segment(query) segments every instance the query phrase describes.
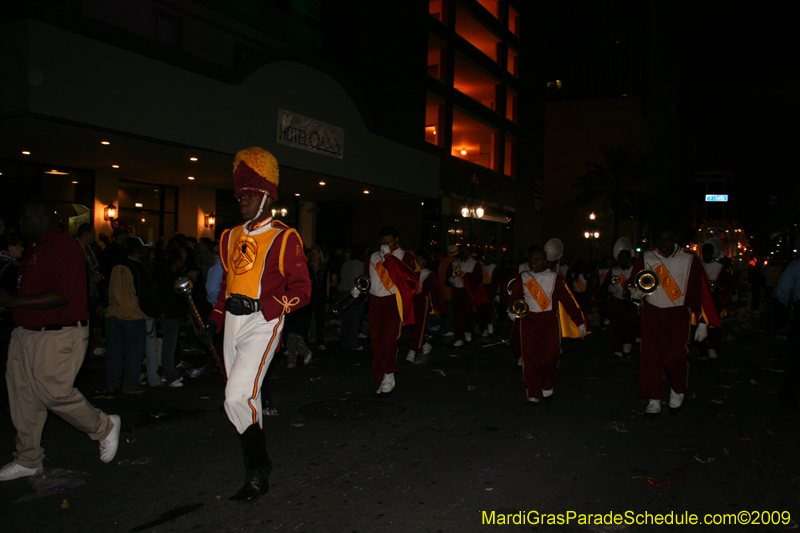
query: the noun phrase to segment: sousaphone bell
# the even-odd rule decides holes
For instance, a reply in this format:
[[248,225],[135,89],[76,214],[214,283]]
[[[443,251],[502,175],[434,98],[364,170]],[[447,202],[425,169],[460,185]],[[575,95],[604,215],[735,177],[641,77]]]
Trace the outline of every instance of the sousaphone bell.
[[[654,270],[648,269],[643,269],[634,276],[633,285],[637,290],[647,295],[654,293],[658,288],[660,284],[660,277]],[[640,310],[642,306],[642,299],[632,299],[632,301]]]

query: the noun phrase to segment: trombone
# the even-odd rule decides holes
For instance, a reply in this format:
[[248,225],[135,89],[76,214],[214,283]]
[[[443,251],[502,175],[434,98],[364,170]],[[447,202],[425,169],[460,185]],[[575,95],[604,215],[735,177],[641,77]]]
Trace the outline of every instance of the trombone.
[[[353,298],[352,294],[348,294],[333,304],[331,311],[338,317],[352,305],[356,302],[356,298]],[[359,298],[369,291],[371,284],[370,279],[363,275],[355,277],[354,282],[355,286],[360,292]]]
[[514,289],[516,282],[517,277],[513,277],[507,284],[507,295],[511,295]]

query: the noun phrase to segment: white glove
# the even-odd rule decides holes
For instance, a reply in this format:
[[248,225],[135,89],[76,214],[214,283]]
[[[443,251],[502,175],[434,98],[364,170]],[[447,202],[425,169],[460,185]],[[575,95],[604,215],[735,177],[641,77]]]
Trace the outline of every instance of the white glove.
[[509,311],[508,314],[509,319],[513,322],[514,321],[517,319],[516,314],[513,312]]
[[581,339],[585,338],[585,337],[587,333],[587,329],[585,324],[580,324],[579,327],[580,337]]
[[354,299],[359,297],[362,294],[360,290],[356,287],[354,287],[350,292],[351,295]]
[[697,326],[694,338],[695,342],[703,342],[707,337],[707,333],[708,325],[705,323],[699,323]]
[[495,294],[494,301],[495,303],[499,303],[500,301],[500,296],[498,293],[496,296]]
[[633,286],[629,286],[628,289],[630,291],[630,295],[631,299],[636,300],[643,300],[647,295],[648,294],[644,293],[638,289]]

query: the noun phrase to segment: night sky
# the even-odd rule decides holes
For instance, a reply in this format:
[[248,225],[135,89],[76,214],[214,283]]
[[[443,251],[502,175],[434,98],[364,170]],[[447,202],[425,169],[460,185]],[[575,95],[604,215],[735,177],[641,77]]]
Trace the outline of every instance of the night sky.
[[[747,209],[740,209],[740,221],[757,242],[764,239],[778,226],[778,217],[792,217],[797,220],[799,187],[796,172],[797,123],[800,116],[800,104],[798,86],[798,33],[792,8],[783,3],[776,9],[754,4],[744,8],[722,2],[694,2],[686,11],[692,14],[686,21],[686,75],[681,86],[686,105],[684,115],[688,135],[695,145],[698,170],[727,170],[735,173],[736,187],[732,192],[731,202],[747,202]],[[770,204],[770,196],[778,196],[778,205]]]

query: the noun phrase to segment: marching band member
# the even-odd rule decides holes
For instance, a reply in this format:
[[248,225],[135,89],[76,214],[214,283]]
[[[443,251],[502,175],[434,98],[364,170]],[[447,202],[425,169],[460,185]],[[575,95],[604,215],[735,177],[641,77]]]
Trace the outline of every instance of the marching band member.
[[622,237],[614,244],[613,255],[617,262],[616,266],[612,267],[601,287],[601,292],[608,295],[607,299],[608,305],[610,325],[610,350],[617,358],[630,353],[636,334],[636,326],[638,318],[638,312],[636,306],[626,299],[624,284],[631,279],[632,271],[631,258],[632,246],[630,240],[626,237]]
[[[716,310],[721,319],[732,311],[731,300],[734,285],[733,280],[729,272],[719,260],[723,254],[721,241],[717,238],[711,238],[704,243],[701,249],[702,259],[701,263],[705,272]],[[721,328],[711,328],[705,341],[700,343],[700,359],[717,359],[721,344]]]
[[595,290],[595,285],[593,277],[588,274],[586,264],[583,260],[577,259],[570,268],[568,272],[568,278],[565,279],[579,306],[586,314],[590,310],[592,301],[592,296]]
[[[660,412],[662,383],[665,373],[671,385],[669,404],[671,414],[677,413],[682,405],[687,387],[689,365],[686,359],[688,351],[687,346],[691,329],[691,313],[697,315],[699,324],[694,339],[700,343],[706,338],[708,326],[719,327],[720,323],[706,282],[703,268],[696,256],[684,252],[676,243],[676,234],[673,228],[666,226],[655,233],[656,248],[644,252],[637,260],[628,279],[624,282],[624,286],[630,293],[631,299],[642,300],[641,319],[642,338],[639,379],[637,394],[650,400],[645,412],[645,416],[654,417]],[[645,295],[634,282],[638,273],[644,269],[653,270],[658,277],[659,283],[654,292]]]
[[482,337],[487,337],[494,333],[492,321],[492,317],[495,304],[500,301],[500,291],[504,291],[504,287],[501,270],[496,265],[494,259],[491,255],[487,254],[483,265],[482,266],[484,287],[489,301],[481,305],[478,311],[479,328],[482,332]]
[[459,258],[452,263],[454,274],[457,270],[458,275],[449,277],[450,283],[453,287],[453,305],[455,338],[454,347],[463,346],[465,341],[471,343],[474,324],[475,310],[488,301],[483,282],[482,269],[481,265],[474,257],[470,257],[467,247],[461,246],[459,250]]
[[[406,251],[399,247],[399,231],[391,226],[385,226],[378,232],[381,244],[380,250],[373,253],[365,265],[364,273],[370,280],[369,294],[370,298],[369,316],[373,355],[373,381],[382,383],[375,394],[390,394],[395,386],[395,372],[399,371],[397,364],[397,342],[404,324],[414,324],[414,298],[419,286],[419,274],[414,255],[411,251]],[[355,298],[359,296],[358,288],[354,288],[352,293]]]
[[509,306],[516,300],[523,299],[528,308],[527,315],[517,320],[520,325],[520,340],[523,364],[523,376],[527,391],[527,400],[532,403],[537,403],[543,398],[550,398],[553,393],[556,372],[561,352],[561,340],[564,330],[569,331],[568,336],[584,338],[587,330],[587,320],[560,274],[547,270],[548,259],[542,248],[535,246],[530,255],[529,270],[517,274],[517,278],[512,293],[508,298]]
[[[520,320],[514,314],[509,312],[509,318],[513,322],[511,331],[510,344],[515,357],[517,358],[518,366],[522,366],[522,354],[520,342]],[[516,280],[517,275],[529,270],[529,262],[522,262],[524,263],[519,264],[515,273],[510,276]],[[528,252],[529,261],[533,251],[539,248],[538,245],[533,245],[529,247]]]
[[[419,282],[420,290],[414,295],[414,311],[415,321],[412,327],[410,349],[405,361],[418,364],[423,364],[428,361],[428,356],[433,346],[424,340],[429,313],[440,317],[445,311],[444,300],[437,275],[427,268],[431,258],[426,252],[422,251],[416,255],[416,261],[419,267]],[[417,360],[416,353],[421,350],[423,355]]]
[[234,160],[234,196],[238,199],[241,215],[247,221],[222,233],[220,247],[220,257],[224,272],[218,297],[204,336],[210,338],[220,325],[224,330],[224,360],[228,379],[225,390],[224,409],[240,436],[246,469],[246,483],[230,500],[246,503],[252,502],[268,491],[268,477],[271,470],[271,462],[267,453],[262,417],[261,384],[280,341],[286,314],[307,304],[310,300],[311,288],[302,242],[297,232],[271,217],[270,205],[277,199],[278,163],[272,154],[260,148],[250,148],[238,152]]

